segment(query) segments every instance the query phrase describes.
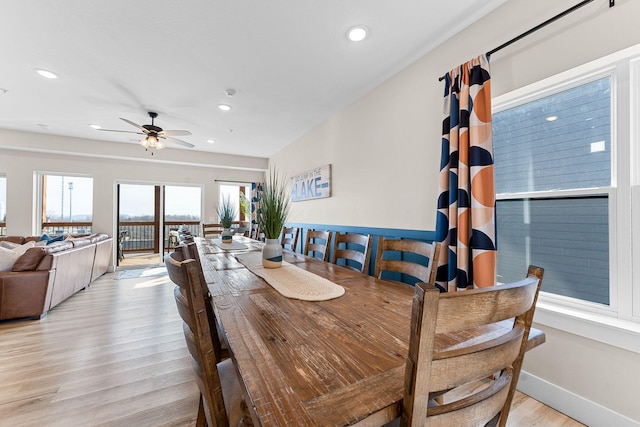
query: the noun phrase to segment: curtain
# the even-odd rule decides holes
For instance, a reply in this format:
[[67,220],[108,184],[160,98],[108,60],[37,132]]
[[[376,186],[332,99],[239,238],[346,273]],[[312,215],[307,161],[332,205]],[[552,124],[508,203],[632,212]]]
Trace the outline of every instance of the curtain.
[[[259,182],[253,182],[251,185],[251,196],[250,200],[251,204],[251,230],[257,229],[257,216],[260,209],[260,201],[262,197],[263,184]],[[260,236],[254,236],[257,238]]]
[[452,70],[445,76],[444,113],[438,201],[437,202],[436,240],[443,243],[436,280],[441,291],[451,291],[495,285],[496,279],[496,256],[495,195],[491,118],[491,102],[489,60],[486,55],[482,55]]

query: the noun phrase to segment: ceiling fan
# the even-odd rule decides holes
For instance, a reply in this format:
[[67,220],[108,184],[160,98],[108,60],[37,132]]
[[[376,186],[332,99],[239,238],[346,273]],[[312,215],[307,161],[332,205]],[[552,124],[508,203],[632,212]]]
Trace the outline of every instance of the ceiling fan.
[[119,118],[123,121],[139,129],[139,132],[107,129],[98,129],[102,131],[131,133],[143,135],[147,135],[139,143],[145,148],[149,147],[158,149],[163,149],[165,145],[162,140],[166,140],[170,142],[190,148],[194,148],[195,145],[185,141],[173,137],[191,135],[191,132],[184,130],[164,130],[154,124],[154,120],[159,114],[155,112],[148,112],[148,114],[151,119],[151,124],[144,125],[140,125],[124,118]]

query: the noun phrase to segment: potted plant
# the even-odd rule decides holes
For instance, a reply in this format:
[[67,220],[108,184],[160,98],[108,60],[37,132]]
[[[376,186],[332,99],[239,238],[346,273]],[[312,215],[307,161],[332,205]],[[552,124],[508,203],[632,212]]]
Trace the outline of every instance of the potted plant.
[[229,195],[225,198],[223,198],[222,203],[218,208],[218,214],[223,230],[221,234],[221,239],[223,243],[231,243],[232,241],[233,232],[231,230],[232,222],[236,215],[236,210],[235,206],[231,203]]
[[257,220],[260,231],[264,233],[265,237],[265,246],[263,247],[262,258],[263,267],[272,268],[280,267],[282,263],[282,247],[278,239],[282,229],[286,222],[289,214],[290,202],[290,196],[284,179],[280,177],[274,167],[269,175],[265,177],[265,181],[260,201],[260,207],[257,216]]

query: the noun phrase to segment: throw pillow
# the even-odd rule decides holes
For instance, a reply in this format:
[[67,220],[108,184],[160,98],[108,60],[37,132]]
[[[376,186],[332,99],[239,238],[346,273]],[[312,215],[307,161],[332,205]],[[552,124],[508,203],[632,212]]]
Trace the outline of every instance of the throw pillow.
[[7,249],[3,247],[0,247],[0,271],[12,271],[12,268],[17,259],[22,255],[22,253],[14,252],[14,250]]
[[40,241],[46,241],[48,245],[54,242],[63,241],[65,238],[65,236],[63,235],[52,237],[46,234],[43,234],[40,239]]
[[24,254],[29,248],[35,247],[36,242],[32,241],[30,241],[26,243],[18,246],[18,247],[12,249],[12,250],[20,255]]
[[28,250],[16,260],[11,270],[15,272],[28,271],[34,271],[43,259],[45,255],[45,249],[40,247],[35,247]]

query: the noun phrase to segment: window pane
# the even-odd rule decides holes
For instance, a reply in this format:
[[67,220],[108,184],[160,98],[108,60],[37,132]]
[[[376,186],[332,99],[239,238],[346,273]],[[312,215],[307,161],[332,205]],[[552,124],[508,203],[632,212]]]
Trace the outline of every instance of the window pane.
[[607,77],[497,113],[493,115],[493,137],[497,194],[506,193],[599,187],[611,185],[611,88],[610,78]]
[[502,200],[497,202],[497,223],[499,232],[498,247],[498,281],[507,283],[522,279],[528,265],[533,264],[545,268],[542,290],[556,294],[609,305],[609,265],[608,200],[606,196],[582,198],[517,200]]
[[192,221],[199,222],[201,209],[201,187],[173,186],[165,186],[165,221]]
[[250,205],[247,201],[246,196],[247,196],[246,192],[251,190],[250,184],[242,185],[238,185],[220,184],[220,203],[228,198],[232,204],[236,207],[236,216],[234,217],[234,221],[250,221]]
[[91,232],[93,201],[93,179],[89,177],[50,175],[43,175],[43,232],[56,234],[69,233],[87,233]]

